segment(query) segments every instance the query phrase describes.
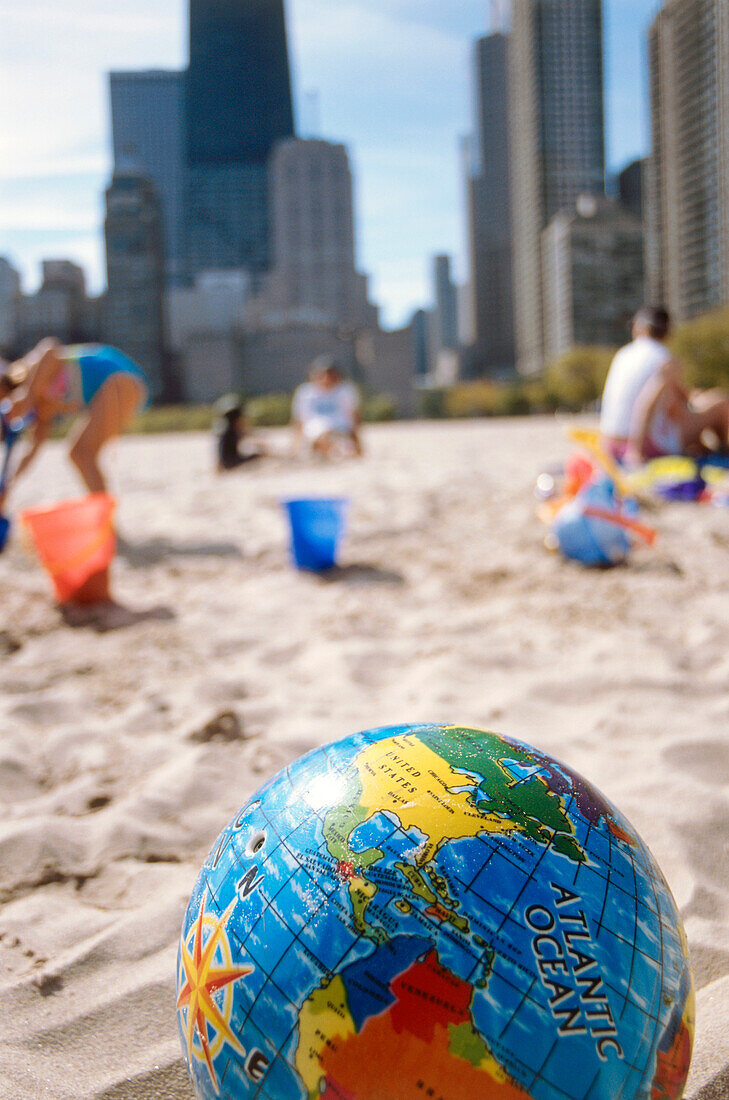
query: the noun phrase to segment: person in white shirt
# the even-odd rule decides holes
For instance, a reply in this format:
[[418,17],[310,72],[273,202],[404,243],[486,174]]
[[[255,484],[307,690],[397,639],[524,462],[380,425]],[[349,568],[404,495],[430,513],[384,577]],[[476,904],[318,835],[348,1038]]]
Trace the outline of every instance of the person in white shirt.
[[329,457],[344,454],[362,455],[362,448],[360,434],[361,419],[359,393],[353,384],[345,380],[341,369],[332,357],[322,355],[312,363],[308,382],[299,386],[294,395],[292,409],[292,422],[297,449],[303,440],[314,452]]
[[673,358],[666,344],[670,329],[670,316],[661,306],[643,306],[634,317],[632,332],[633,341],[616,353],[609,370],[602,398],[600,428],[606,448],[619,460],[626,458],[648,459],[664,455],[699,455],[710,450],[725,450],[729,444],[729,398],[718,390],[691,393],[681,380],[681,367]]

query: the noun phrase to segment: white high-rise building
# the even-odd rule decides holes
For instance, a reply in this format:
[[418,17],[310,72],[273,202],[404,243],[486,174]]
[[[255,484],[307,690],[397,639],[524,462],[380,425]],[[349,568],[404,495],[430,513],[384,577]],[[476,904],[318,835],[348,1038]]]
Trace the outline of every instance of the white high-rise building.
[[367,278],[356,269],[352,176],[346,147],[321,140],[289,139],[279,143],[273,153],[270,168],[272,239],[272,271],[267,281],[266,298],[270,309],[306,321],[358,328],[376,324],[376,312],[367,299]]
[[627,342],[636,305],[644,300],[643,226],[639,219],[618,203],[599,196],[579,196],[575,210],[559,212],[542,234],[544,306],[545,358],[549,364],[576,346],[600,345],[617,347]]
[[19,273],[5,257],[0,256],[0,354],[9,355],[15,348],[15,344],[18,332],[18,325],[21,294],[21,285]]
[[144,175],[154,184],[161,204],[165,254],[165,280],[167,285],[178,286],[185,280],[185,232],[184,209],[185,196],[184,143],[184,72],[152,70],[136,72],[111,72],[109,79],[114,165],[116,171],[135,171]]
[[650,31],[650,66],[653,149],[647,177],[648,271],[651,298],[664,302],[676,320],[684,320],[729,302],[729,5],[726,0],[667,0]]
[[573,209],[580,193],[603,194],[605,176],[601,0],[512,0],[509,54],[509,105],[513,279],[517,366],[521,374],[537,374],[545,365],[543,265],[541,251],[542,231],[560,210]]

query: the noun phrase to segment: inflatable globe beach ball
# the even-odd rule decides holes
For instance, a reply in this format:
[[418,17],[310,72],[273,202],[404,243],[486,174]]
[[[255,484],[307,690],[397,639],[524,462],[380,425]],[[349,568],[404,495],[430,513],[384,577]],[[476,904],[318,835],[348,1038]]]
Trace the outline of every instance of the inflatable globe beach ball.
[[628,557],[631,547],[631,540],[622,525],[591,514],[591,508],[601,509],[605,515],[620,514],[614,488],[606,478],[584,488],[558,512],[553,522],[552,531],[558,546],[564,556],[590,566],[606,566],[619,564]]
[[625,818],[579,774],[534,748],[491,732],[438,725],[413,725],[366,731],[313,751],[279,773],[246,804],[220,835],[200,874],[183,923],[177,966],[177,1017],[184,1056],[198,1098],[305,1100],[675,1100],[682,1096],[692,1045],[693,990],[684,935],[673,898],[652,856]]

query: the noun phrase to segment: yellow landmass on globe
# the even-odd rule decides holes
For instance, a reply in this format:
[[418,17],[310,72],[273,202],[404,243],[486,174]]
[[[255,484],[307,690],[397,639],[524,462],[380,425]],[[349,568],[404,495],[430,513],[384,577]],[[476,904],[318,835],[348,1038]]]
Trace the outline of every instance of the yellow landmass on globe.
[[348,1008],[345,986],[340,976],[335,976],[326,987],[317,989],[303,1004],[299,1017],[299,1038],[295,1059],[296,1069],[305,1085],[310,1100],[319,1100],[323,1058],[326,1050],[336,1055],[340,1046],[355,1034],[355,1026]]
[[448,841],[476,836],[485,832],[505,834],[519,829],[518,824],[496,814],[480,812],[472,802],[470,789],[477,786],[476,779],[455,770],[415,735],[401,735],[370,745],[357,755],[355,763],[362,786],[361,805],[373,813],[390,813],[396,815],[405,830],[416,828],[427,838],[418,852],[416,863],[420,867],[432,860],[440,847]]
[[[689,989],[684,1007],[683,1016],[683,1023],[687,1030],[692,1047],[695,1036],[696,1024],[696,995],[694,981],[690,968],[688,973]],[[690,951],[687,933],[683,924],[679,921],[678,928],[681,941],[684,958],[690,958]]]

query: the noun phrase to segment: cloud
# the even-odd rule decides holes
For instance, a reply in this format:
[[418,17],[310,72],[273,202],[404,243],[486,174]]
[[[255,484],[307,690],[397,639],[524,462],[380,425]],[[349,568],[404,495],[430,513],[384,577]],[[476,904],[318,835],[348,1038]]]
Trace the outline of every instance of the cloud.
[[40,285],[42,260],[50,258],[65,258],[77,263],[84,269],[87,279],[87,287],[90,293],[99,293],[105,284],[103,242],[98,232],[68,230],[36,233],[23,231],[3,233],[2,253],[20,273],[24,291],[28,293],[33,292]]
[[0,101],[4,104],[0,127],[0,176],[4,176],[6,167],[14,174],[33,173],[35,165],[55,156],[66,156],[68,150],[95,141],[98,149],[107,144],[108,118],[107,72],[114,68],[176,67],[184,61],[183,21],[183,0],[125,0],[123,7],[108,0],[63,0],[63,4],[46,0],[28,0],[22,5],[12,0],[0,0]]
[[293,54],[301,90],[318,90],[324,130],[344,138],[357,134],[357,142],[397,142],[408,136],[414,138],[427,130],[432,134],[465,114],[468,101],[466,73],[469,54],[468,39],[449,30],[387,13],[388,2],[364,3],[360,0],[302,0],[293,7]]
[[19,269],[26,289],[33,289],[39,282],[41,259],[53,257],[68,258],[85,266],[91,288],[98,290],[103,284],[103,190],[107,176],[97,171],[93,163],[84,168],[85,157],[79,157],[74,165],[69,158],[64,165],[56,164],[57,172],[35,177],[5,178],[0,184],[0,249]]
[[111,51],[125,48],[125,43],[141,38],[147,40],[168,38],[177,44],[180,29],[184,22],[183,0],[125,0],[123,7],[113,0],[65,0],[62,5],[53,0],[28,0],[21,6],[14,0],[0,0],[0,21],[3,27],[4,44],[0,57],[11,57],[11,44],[16,48],[25,44],[34,57],[41,59],[57,54],[59,46],[74,50],[77,64],[82,65],[88,37],[106,42]]
[[456,3],[445,3],[441,0],[340,0],[293,0],[287,0],[288,17],[290,22],[298,18],[301,23],[324,22],[344,4],[357,17],[363,19],[372,16],[380,21],[400,30],[423,28],[437,31],[453,39],[471,38],[487,32],[490,21],[487,16],[488,0],[460,0]]
[[379,0],[378,5],[383,14],[395,20],[401,25],[416,25],[437,29],[454,37],[473,36],[475,28],[482,28],[476,33],[486,33],[488,21],[486,17],[487,0],[458,0],[458,4],[446,3],[441,0],[419,0],[415,3],[411,0]]
[[[89,195],[98,195],[100,180],[96,176],[74,178],[71,190],[68,186],[50,187],[45,184],[25,187],[22,180],[19,188],[5,188],[0,199],[0,232],[4,238],[15,231],[51,234],[60,231],[94,231],[99,225],[99,212],[96,201],[90,206],[88,199]],[[83,180],[85,186],[80,189],[77,180]]]
[[55,179],[62,178],[78,180],[79,177],[100,176],[107,177],[110,167],[110,156],[103,148],[85,151],[79,150],[68,150],[57,156],[43,155],[37,160],[31,163],[26,160],[22,166],[12,162],[4,166],[2,173],[4,180],[3,188],[12,183],[24,183],[31,186],[42,180],[52,183]]

